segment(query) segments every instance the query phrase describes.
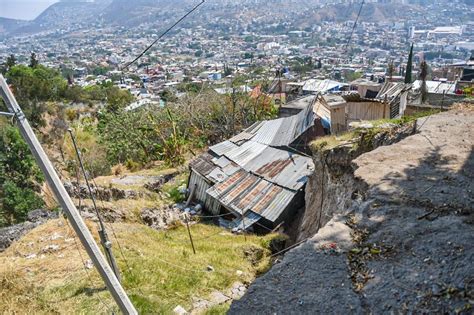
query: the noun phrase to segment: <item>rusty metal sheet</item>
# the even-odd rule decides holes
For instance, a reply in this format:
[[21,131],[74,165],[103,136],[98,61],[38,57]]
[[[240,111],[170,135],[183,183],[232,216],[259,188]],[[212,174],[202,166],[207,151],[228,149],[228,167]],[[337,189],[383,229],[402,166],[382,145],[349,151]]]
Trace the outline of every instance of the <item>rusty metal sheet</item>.
[[250,174],[248,174],[245,178],[236,185],[235,184],[231,190],[232,191],[227,192],[226,195],[221,198],[221,201],[226,204],[230,204],[234,199],[238,197],[244,192],[248,189],[252,187],[259,179],[259,178]]
[[283,189],[280,187],[273,185],[261,199],[252,207],[252,211],[257,212],[255,213],[261,214],[272,201]]
[[260,180],[251,191],[247,192],[243,197],[238,200],[234,201],[235,207],[242,210],[244,212],[250,208],[263,197],[266,191],[272,186],[271,183],[264,180]]
[[298,190],[304,186],[307,181],[308,177],[314,170],[314,164],[311,158],[296,154],[288,151],[267,147],[261,154],[244,165],[243,168],[248,171],[262,177],[271,182],[292,190]]
[[219,198],[228,190],[245,178],[248,174],[244,171],[241,171],[236,173],[223,182],[215,185],[211,188],[214,190],[213,197],[218,198]]

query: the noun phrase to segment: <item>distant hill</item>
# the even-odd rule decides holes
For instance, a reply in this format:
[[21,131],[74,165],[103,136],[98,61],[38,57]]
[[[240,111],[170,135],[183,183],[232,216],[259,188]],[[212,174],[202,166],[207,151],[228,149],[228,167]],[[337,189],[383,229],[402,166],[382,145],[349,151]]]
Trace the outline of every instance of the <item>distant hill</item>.
[[[44,31],[69,28],[83,24],[93,19],[110,4],[111,0],[102,0],[93,2],[81,0],[64,0],[50,6],[34,20],[29,22],[17,23],[17,27],[11,27],[6,31],[11,35],[15,35],[35,33]],[[2,24],[0,19],[0,28]]]
[[128,0],[113,0],[111,4],[107,6],[101,15],[104,21],[113,25],[135,26],[144,23],[156,22],[158,20],[165,20],[171,18],[183,8],[189,8],[198,3],[197,1],[185,0],[136,0],[132,1]]
[[[120,26],[131,28],[144,24],[148,24],[156,29],[169,25],[199,2],[195,0],[97,0],[93,1],[81,0],[64,0],[52,5],[32,22],[4,21],[0,20],[0,35],[11,35],[28,34],[51,30],[64,29],[73,30],[82,27],[86,27],[93,22],[100,21],[103,25]],[[310,27],[316,23],[325,21],[342,22],[355,20],[359,9],[359,4],[342,4],[332,5],[314,10],[319,0],[273,0],[270,5],[268,0],[242,0],[237,2],[229,0],[214,0],[206,2],[197,13],[189,17],[185,23],[189,25],[202,24],[215,17],[230,20],[242,17],[242,12],[246,12],[249,21],[256,17],[262,17],[262,21],[267,22],[277,18],[285,19],[302,27]],[[363,8],[360,19],[361,22],[395,22],[404,19],[403,15],[407,10],[424,12],[421,6],[396,4],[366,3]],[[288,15],[288,8],[301,7],[301,14]]]
[[29,22],[27,21],[12,19],[0,17],[0,36],[5,35],[15,30],[28,24]]

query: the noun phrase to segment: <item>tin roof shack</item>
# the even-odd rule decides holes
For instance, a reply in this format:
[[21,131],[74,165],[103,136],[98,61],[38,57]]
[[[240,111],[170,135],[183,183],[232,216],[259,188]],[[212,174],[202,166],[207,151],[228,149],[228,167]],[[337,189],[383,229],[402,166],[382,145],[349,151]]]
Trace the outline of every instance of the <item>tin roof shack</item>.
[[257,222],[269,229],[273,228],[283,222],[290,222],[294,213],[304,205],[304,190],[308,177],[314,170],[314,165],[312,159],[292,151],[289,146],[306,131],[313,126],[314,116],[310,106],[299,114],[291,117],[268,121],[259,122],[230,139],[210,147],[208,152],[200,156],[190,163],[191,174],[188,187],[195,190],[194,198],[210,212],[215,215],[229,213],[234,219],[230,227],[237,229],[247,229]]
[[306,108],[314,103],[317,97],[313,95],[310,95],[306,96],[300,97],[292,101],[285,104],[282,104],[279,109],[279,117],[282,118],[289,117],[295,115],[296,115]]
[[363,98],[375,98],[378,93],[381,89],[382,88],[382,84],[363,78],[360,78],[355,80],[350,83],[350,90],[353,91],[357,91],[359,95]]
[[372,99],[363,98],[356,94],[351,94],[343,97],[347,101],[346,110],[347,120],[348,124],[353,122],[358,122],[368,120],[376,120],[390,118],[390,104],[383,101]]
[[409,95],[412,90],[412,84],[399,83],[395,82],[385,82],[375,99],[384,102],[390,106],[390,118],[394,118],[398,117],[403,116],[408,104],[409,100]]
[[314,105],[314,111],[319,118],[320,116],[324,129],[329,133],[336,134],[347,130],[346,109],[347,104],[343,97],[339,95],[325,95],[319,94]]
[[456,82],[438,81],[426,81],[426,97],[424,103],[422,100],[422,80],[416,80],[413,84],[413,93],[411,93],[411,97],[408,105],[412,111],[415,107],[421,110],[426,110],[427,107],[432,108],[447,108],[454,104],[454,103],[462,101],[466,96],[461,93],[456,95]]

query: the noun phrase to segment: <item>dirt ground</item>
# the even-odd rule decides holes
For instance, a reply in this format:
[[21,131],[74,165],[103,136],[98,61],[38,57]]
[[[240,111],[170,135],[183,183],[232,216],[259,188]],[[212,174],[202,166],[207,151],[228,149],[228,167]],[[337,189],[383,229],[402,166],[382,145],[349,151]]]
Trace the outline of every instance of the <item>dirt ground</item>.
[[465,109],[451,111],[420,119],[418,123],[420,131],[396,144],[379,148],[354,160],[355,178],[368,185],[363,200],[333,219],[312,238],[289,252],[267,273],[252,284],[244,297],[231,305],[230,314],[334,314],[357,313],[361,314],[402,313],[472,313],[474,305],[474,180],[474,111]]

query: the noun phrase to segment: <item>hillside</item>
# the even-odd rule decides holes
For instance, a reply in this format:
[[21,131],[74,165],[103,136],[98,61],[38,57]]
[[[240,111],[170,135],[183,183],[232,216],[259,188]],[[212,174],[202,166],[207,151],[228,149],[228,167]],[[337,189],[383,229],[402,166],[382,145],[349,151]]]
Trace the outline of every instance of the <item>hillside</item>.
[[[6,29],[9,35],[19,35],[37,33],[44,31],[52,31],[60,29],[77,29],[97,19],[97,15],[109,4],[109,1],[90,2],[80,1],[67,1],[65,2],[59,2],[54,4],[49,7],[34,20],[26,22],[19,23]],[[6,24],[0,20],[0,28]]]
[[[473,108],[455,110],[418,120],[419,132],[393,145],[380,147],[353,160],[346,158],[351,155],[343,147],[326,153],[330,163],[318,174],[318,169],[310,182],[307,208],[302,219],[302,227],[314,227],[325,215],[332,218],[314,235],[300,228],[300,235],[313,235],[299,246],[287,253],[284,258],[267,273],[250,286],[248,293],[240,300],[232,304],[230,314],[257,314],[362,313],[455,313],[467,314],[472,312],[474,293],[473,281],[474,237],[473,231],[474,217],[474,153]],[[323,190],[319,189],[322,176],[327,176]],[[315,164],[321,164],[316,151]]]
[[16,29],[28,24],[30,22],[19,20],[6,18],[0,17],[0,36],[5,35],[11,32]]
[[[104,26],[124,26],[132,28],[148,24],[161,28],[171,24],[188,10],[197,4],[197,1],[185,0],[176,1],[162,0],[139,0],[135,1],[117,0],[106,0],[93,2],[77,1],[64,1],[53,4],[34,20],[29,22],[7,21],[0,20],[0,34],[17,35],[38,33],[43,31],[68,30],[75,30],[88,27],[93,23],[99,22]],[[328,5],[321,8],[317,1],[304,1],[300,0],[284,1],[276,1],[269,7],[267,1],[257,0],[242,1],[237,4],[226,0],[222,0],[214,2],[208,2],[200,8],[197,14],[189,17],[185,23],[189,26],[207,26],[203,23],[206,19],[218,17],[228,20],[243,16],[248,18],[251,24],[258,16],[261,23],[271,23],[279,20],[302,27],[310,27],[316,22],[341,22],[355,20],[359,9],[359,5],[349,4]],[[390,22],[396,21],[403,16],[404,10],[411,10],[420,11],[422,7],[410,5],[376,4],[370,3],[365,5],[361,17],[361,21],[368,22],[376,22],[384,20]],[[288,11],[292,11],[298,6],[302,9],[288,16]]]

